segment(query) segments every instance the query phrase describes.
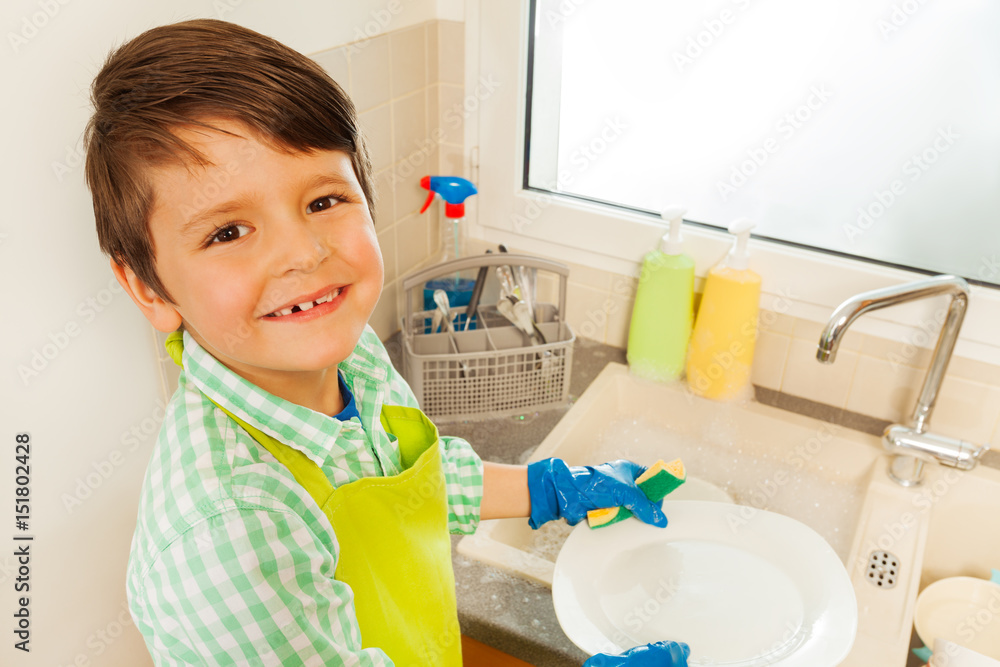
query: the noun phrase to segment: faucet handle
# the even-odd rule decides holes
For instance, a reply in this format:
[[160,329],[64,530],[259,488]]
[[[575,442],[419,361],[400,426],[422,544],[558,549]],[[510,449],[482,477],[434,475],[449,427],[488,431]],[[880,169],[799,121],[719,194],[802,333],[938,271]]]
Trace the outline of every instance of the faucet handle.
[[[935,462],[951,467],[967,471],[974,468],[984,453],[990,449],[988,445],[979,445],[966,441],[946,437],[927,432],[920,432],[910,427],[898,424],[894,424],[885,430],[883,445],[888,452],[896,455],[897,459],[908,458]],[[913,473],[907,475],[909,483],[904,485],[908,486],[918,484],[922,481],[922,466],[916,465]],[[906,467],[898,460],[893,462],[893,470]]]

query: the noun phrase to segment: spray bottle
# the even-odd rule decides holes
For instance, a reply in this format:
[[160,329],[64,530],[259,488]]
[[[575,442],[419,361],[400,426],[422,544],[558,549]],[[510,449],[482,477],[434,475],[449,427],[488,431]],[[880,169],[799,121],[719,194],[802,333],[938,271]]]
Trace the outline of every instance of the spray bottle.
[[429,208],[436,194],[440,195],[445,201],[445,216],[442,220],[440,231],[441,242],[443,249],[442,262],[457,259],[460,255],[464,237],[464,225],[460,224],[464,216],[464,203],[467,197],[478,193],[475,187],[470,181],[460,177],[450,176],[424,176],[420,182],[421,187],[429,191],[428,197],[420,211],[421,215]]
[[[477,193],[475,186],[469,181],[463,178],[454,176],[424,176],[419,184],[430,193],[419,213],[427,211],[437,194],[445,200],[445,214],[441,221],[440,236],[443,251],[440,261],[445,262],[459,258],[462,252],[465,228],[461,223],[465,212],[464,202],[468,197]],[[427,282],[424,286],[424,310],[434,310],[436,305],[433,295],[436,290],[443,290],[446,294],[451,309],[458,309],[469,304],[474,286],[474,281],[470,279],[462,279],[458,272],[451,278],[441,278]],[[463,326],[464,315],[460,315],[456,326]]]

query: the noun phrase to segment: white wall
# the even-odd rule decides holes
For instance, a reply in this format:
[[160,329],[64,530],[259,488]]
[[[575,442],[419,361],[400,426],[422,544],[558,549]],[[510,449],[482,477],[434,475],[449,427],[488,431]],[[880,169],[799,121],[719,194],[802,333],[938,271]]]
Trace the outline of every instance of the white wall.
[[[97,244],[90,198],[83,180],[81,134],[89,115],[89,84],[109,49],[150,27],[195,17],[223,18],[266,33],[307,54],[435,18],[462,19],[461,0],[297,0],[245,2],[241,0],[178,0],[168,3],[139,3],[122,0],[7,0],[0,10],[5,41],[0,49],[5,104],[0,109],[4,123],[3,201],[7,211],[0,219],[0,304],[5,322],[0,339],[5,355],[0,371],[0,499],[0,637],[0,665],[89,665],[133,667],[150,664],[148,653],[126,610],[124,577],[141,482],[162,415],[162,401],[151,328],[125,294],[120,291]],[[30,568],[30,654],[12,648],[16,591],[15,533],[32,536]],[[19,431],[32,435],[30,529],[22,534],[14,529],[14,438]]]

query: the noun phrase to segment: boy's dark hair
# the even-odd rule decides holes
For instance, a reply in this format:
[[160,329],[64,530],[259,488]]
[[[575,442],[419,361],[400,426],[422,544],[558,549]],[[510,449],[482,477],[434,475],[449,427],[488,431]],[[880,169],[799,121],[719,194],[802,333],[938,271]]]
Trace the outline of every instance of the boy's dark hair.
[[375,197],[370,161],[353,104],[347,95],[315,62],[274,39],[238,25],[214,19],[197,19],[150,29],[110,53],[92,85],[91,96],[94,112],[84,132],[86,182],[91,190],[100,247],[120,265],[127,266],[160,297],[173,302],[156,271],[154,246],[148,223],[154,195],[145,168],[171,163],[209,165],[208,159],[170,131],[176,127],[196,125],[212,127],[207,121],[215,117],[244,123],[278,151],[310,153],[314,150],[340,150],[348,153],[373,218]]

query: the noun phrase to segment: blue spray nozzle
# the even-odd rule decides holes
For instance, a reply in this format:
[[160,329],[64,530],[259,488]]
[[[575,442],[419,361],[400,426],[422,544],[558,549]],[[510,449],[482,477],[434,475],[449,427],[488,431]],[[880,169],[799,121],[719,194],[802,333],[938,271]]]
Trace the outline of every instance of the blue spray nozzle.
[[432,202],[436,192],[446,201],[445,215],[449,218],[464,218],[464,203],[467,197],[477,194],[477,190],[471,182],[461,177],[449,176],[425,176],[420,181],[421,187],[430,191],[428,197],[420,212],[425,212]]

